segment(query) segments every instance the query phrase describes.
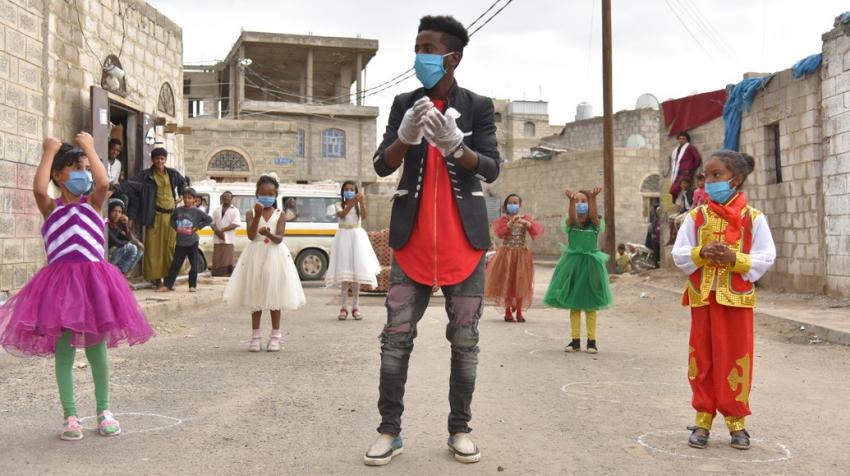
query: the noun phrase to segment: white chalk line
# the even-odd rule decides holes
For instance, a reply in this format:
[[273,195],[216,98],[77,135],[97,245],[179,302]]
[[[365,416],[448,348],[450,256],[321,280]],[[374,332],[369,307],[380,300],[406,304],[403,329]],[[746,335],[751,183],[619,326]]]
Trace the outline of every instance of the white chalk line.
[[610,403],[615,404],[622,404],[623,402],[618,400],[608,399],[601,397],[597,394],[593,394],[576,390],[570,387],[579,386],[606,386],[619,385],[642,386],[656,386],[685,387],[688,385],[675,383],[653,382],[625,381],[599,381],[595,382],[585,381],[579,382],[572,382],[565,384],[561,387],[561,391],[567,396],[580,400]]
[[[683,458],[706,460],[740,463],[749,463],[760,464],[786,461],[792,458],[792,454],[789,448],[785,445],[779,442],[773,443],[779,450],[781,454],[780,457],[769,459],[740,459],[732,458],[703,456],[695,454],[687,454],[655,447],[646,442],[645,439],[651,435],[659,435],[670,436],[680,434],[685,435],[689,435],[690,431],[674,430],[658,430],[645,433],[637,437],[636,442],[651,451],[676,457]],[[760,443],[766,443],[761,439],[751,438],[751,442]],[[693,450],[696,451],[706,451],[704,450]]]
[[[123,416],[140,416],[160,418],[167,420],[171,420],[171,423],[152,428],[139,430],[131,430],[125,431],[123,428],[121,434],[126,435],[140,433],[144,433],[164,430],[181,425],[184,421],[183,419],[179,418],[161,415],[153,413],[139,412],[125,412],[113,414],[113,416],[117,418]],[[78,421],[82,424],[86,421],[96,419],[98,416],[85,416]],[[84,426],[85,429],[92,430],[97,430],[98,426],[92,427],[88,427]]]

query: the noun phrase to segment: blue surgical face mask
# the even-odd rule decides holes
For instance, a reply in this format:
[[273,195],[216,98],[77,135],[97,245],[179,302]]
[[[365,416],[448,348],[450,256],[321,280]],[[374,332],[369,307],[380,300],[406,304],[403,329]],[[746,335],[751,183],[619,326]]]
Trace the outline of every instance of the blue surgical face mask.
[[276,203],[276,197],[272,196],[258,196],[256,200],[258,204],[259,202],[265,208],[273,207]]
[[445,76],[446,70],[443,63],[443,58],[451,53],[444,55],[435,54],[417,53],[414,66],[416,76],[426,89],[431,89]]
[[343,197],[345,201],[349,201],[354,199],[356,195],[357,194],[353,191],[347,190],[343,192]]
[[64,182],[65,188],[71,193],[76,196],[80,196],[87,193],[91,190],[93,182],[91,173],[89,171],[79,170],[75,170],[70,172],[68,180]]
[[705,185],[705,190],[711,200],[717,203],[722,204],[726,203],[735,193],[736,189],[730,185],[731,179],[730,181],[708,182]]
[[577,215],[587,215],[589,211],[589,204],[587,203],[576,203],[575,207]]
[[520,206],[519,204],[515,204],[511,203],[506,205],[506,210],[508,214],[513,215],[517,214],[519,212]]

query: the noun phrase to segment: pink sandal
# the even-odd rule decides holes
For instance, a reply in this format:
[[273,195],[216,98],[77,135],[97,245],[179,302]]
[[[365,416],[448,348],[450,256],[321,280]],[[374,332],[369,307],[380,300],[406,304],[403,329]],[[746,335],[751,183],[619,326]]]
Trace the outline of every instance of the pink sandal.
[[114,417],[110,410],[104,410],[98,417],[98,431],[100,435],[110,437],[119,435],[121,431],[119,423]]
[[353,309],[352,312],[352,316],[354,319],[355,320],[361,320],[362,318],[361,314],[359,310],[360,309]]
[[60,439],[66,441],[78,441],[83,439],[84,435],[82,431],[82,427],[79,422],[78,418],[75,416],[69,416],[64,423],[63,431],[60,435]]
[[341,308],[339,313],[338,316],[338,320],[346,320],[348,316],[348,310],[344,308]]

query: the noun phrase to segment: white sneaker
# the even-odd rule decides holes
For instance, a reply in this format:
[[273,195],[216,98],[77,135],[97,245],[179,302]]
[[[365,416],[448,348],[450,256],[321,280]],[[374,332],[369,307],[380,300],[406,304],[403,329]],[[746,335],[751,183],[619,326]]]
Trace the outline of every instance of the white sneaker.
[[258,333],[252,336],[252,337],[249,344],[249,349],[247,349],[251,352],[260,352],[261,348],[261,337]]
[[271,335],[267,345],[267,352],[277,352],[281,350],[281,334],[279,333],[277,334],[273,334]]
[[449,437],[448,442],[449,449],[453,454],[456,461],[463,463],[474,463],[480,461],[481,455],[479,448],[473,442],[468,433],[455,433]]
[[390,463],[393,457],[403,452],[403,443],[400,436],[395,436],[382,432],[369,448],[364,456],[364,464],[371,466],[382,466]]

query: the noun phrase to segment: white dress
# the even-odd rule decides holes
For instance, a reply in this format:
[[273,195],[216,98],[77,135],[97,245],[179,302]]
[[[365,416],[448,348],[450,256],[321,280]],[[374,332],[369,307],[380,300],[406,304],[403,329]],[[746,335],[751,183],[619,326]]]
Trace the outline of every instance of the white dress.
[[[352,208],[345,218],[338,218],[339,228],[334,238],[326,278],[327,286],[337,285],[343,282],[354,282],[375,287],[377,286],[377,276],[382,270],[367,234],[360,225],[360,218],[355,208]],[[342,206],[337,204],[337,211],[342,211]]]
[[[277,244],[258,233],[254,240],[249,244],[241,254],[224,292],[223,300],[229,305],[250,308],[254,311],[267,310],[294,310],[304,305],[306,300],[298,273],[288,248],[283,242]],[[272,230],[276,230],[281,211],[276,210],[267,222],[261,215],[259,228],[266,226]]]

